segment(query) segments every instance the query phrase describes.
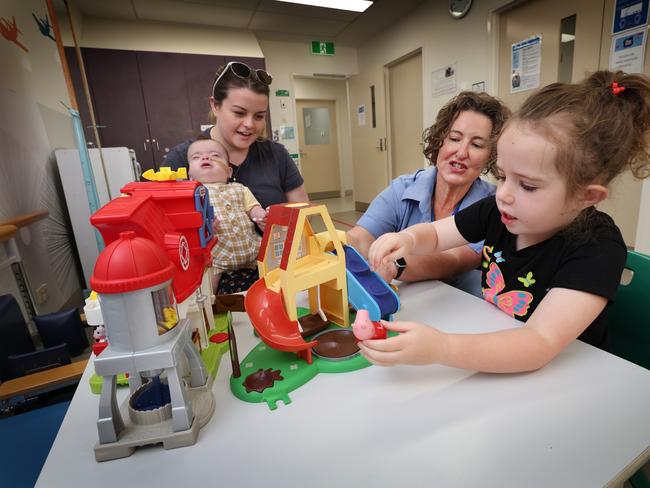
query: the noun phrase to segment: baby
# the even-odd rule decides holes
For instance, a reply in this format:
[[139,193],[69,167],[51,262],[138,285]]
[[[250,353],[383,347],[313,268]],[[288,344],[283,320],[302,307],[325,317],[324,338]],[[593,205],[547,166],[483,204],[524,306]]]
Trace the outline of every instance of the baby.
[[187,155],[189,166],[189,177],[202,183],[208,189],[210,201],[215,213],[214,230],[218,240],[212,251],[213,263],[216,272],[213,278],[213,288],[216,292],[221,275],[225,271],[232,271],[243,268],[256,268],[256,261],[261,239],[255,229],[255,222],[263,229],[267,213],[260,205],[248,188],[236,182],[228,183],[232,170],[228,163],[229,157],[226,148],[219,142],[202,136],[189,146]]

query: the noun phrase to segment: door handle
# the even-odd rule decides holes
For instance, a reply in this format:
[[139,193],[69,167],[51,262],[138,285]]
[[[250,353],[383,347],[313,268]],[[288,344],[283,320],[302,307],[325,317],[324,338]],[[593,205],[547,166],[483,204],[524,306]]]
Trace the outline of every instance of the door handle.
[[379,146],[376,146],[376,149],[379,149],[380,151],[384,151],[384,143],[383,138],[379,138]]
[[147,142],[151,142],[150,141],[149,139],[145,139],[145,141],[143,143],[144,150],[146,153],[147,149]]
[[151,142],[154,143],[155,141],[156,145],[156,150],[160,151],[158,150],[161,150],[159,148],[159,144],[157,140],[156,139],[152,139]]

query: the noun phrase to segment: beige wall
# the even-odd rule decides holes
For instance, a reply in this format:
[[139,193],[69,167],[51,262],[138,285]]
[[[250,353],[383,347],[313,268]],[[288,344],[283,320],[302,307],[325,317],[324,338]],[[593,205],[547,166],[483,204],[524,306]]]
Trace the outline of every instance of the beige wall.
[[[460,90],[470,89],[473,83],[489,80],[489,59],[488,13],[510,2],[506,0],[487,0],[474,3],[468,15],[459,21],[448,16],[448,2],[444,0],[430,0],[379,36],[372,39],[359,48],[358,53],[360,76],[351,78],[350,105],[352,121],[353,141],[359,139],[373,141],[381,135],[368,124],[364,127],[358,127],[354,121],[356,107],[364,103],[369,111],[369,86],[375,85],[377,98],[384,97],[384,67],[421,48],[422,53],[423,91],[423,128],[430,126],[441,106],[449,99],[448,95],[436,97],[431,96],[431,72],[448,64],[456,63],[457,82]],[[388,168],[378,168],[375,160],[362,163],[361,152],[371,151],[374,146],[353,148],[355,187],[355,200],[367,203],[388,184]],[[487,83],[487,92],[493,92],[494,88]],[[385,118],[385,113],[378,111],[377,116]]]
[[[63,147],[75,147],[71,118],[61,102],[70,105],[68,94],[55,41],[40,34],[32,15],[43,18],[47,11],[44,1],[38,0],[5,0],[0,5],[0,17],[7,19],[15,18],[20,34],[18,40],[26,47],[27,51],[3,39],[0,43],[0,58],[2,62],[2,75],[0,79],[0,211],[0,220],[9,219],[43,209],[49,209],[49,218],[24,227],[15,238],[32,291],[45,284],[50,298],[37,306],[37,312],[44,313],[57,310],[79,291],[79,281],[71,249],[71,240],[66,227],[65,205],[58,191],[58,178],[54,167],[53,150]],[[5,261],[0,268],[0,294],[12,293],[20,300],[13,276]],[[0,251],[0,264],[7,257]]]
[[[357,49],[335,46],[336,52],[334,56],[318,56],[310,54],[310,44],[264,40],[260,38],[259,42],[263,53],[268,71],[272,74],[274,79],[271,92],[270,107],[273,128],[285,125],[296,127],[295,95],[294,76],[306,76],[310,77],[315,74],[323,74],[348,76],[358,73],[357,54]],[[298,153],[298,140],[280,141],[286,146],[289,153],[294,154]],[[290,97],[275,97],[275,91],[281,89],[289,90]],[[288,105],[287,110],[283,111],[280,104],[283,100]]]
[[347,80],[332,80],[308,78],[294,78],[295,99],[318,100],[336,100],[337,130],[337,137],[339,149],[341,191],[353,190],[352,161],[352,143],[350,135],[350,120],[348,106],[348,99]]
[[[80,28],[74,18],[77,41],[81,47],[185,53],[255,57],[264,56],[255,37],[251,32],[241,30],[195,26],[161,22],[114,20],[85,17]],[[67,21],[62,28],[65,33],[64,42],[67,46],[72,44]]]

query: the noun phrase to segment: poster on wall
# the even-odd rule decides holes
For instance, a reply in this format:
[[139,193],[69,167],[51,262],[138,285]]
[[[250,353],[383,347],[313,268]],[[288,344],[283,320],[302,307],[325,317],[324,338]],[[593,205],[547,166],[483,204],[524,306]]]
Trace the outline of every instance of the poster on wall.
[[648,6],[649,0],[616,0],[614,7],[612,30],[613,35],[643,26],[648,24]]
[[511,64],[511,88],[510,93],[516,93],[537,88],[540,84],[541,60],[541,54],[542,34],[530,37],[530,38],[512,45]]
[[614,36],[612,38],[609,66],[609,70],[621,70],[630,73],[644,73],[644,67],[645,51],[647,35],[647,29],[643,27],[637,30]]
[[357,110],[358,126],[365,126],[366,124],[366,113],[365,106],[363,103],[362,105],[358,105]]
[[456,74],[456,63],[432,71],[431,76],[431,83],[432,97],[435,97],[447,94],[452,94],[457,91]]

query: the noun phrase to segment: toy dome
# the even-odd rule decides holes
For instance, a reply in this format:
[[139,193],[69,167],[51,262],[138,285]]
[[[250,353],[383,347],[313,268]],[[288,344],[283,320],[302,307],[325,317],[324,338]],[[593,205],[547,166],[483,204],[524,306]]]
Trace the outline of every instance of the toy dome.
[[120,232],[119,238],[109,244],[101,253],[96,261],[93,275],[90,280],[91,288],[100,293],[121,293],[134,291],[158,285],[170,279],[174,276],[175,267],[163,249],[151,240],[142,237],[138,237],[134,231]]

